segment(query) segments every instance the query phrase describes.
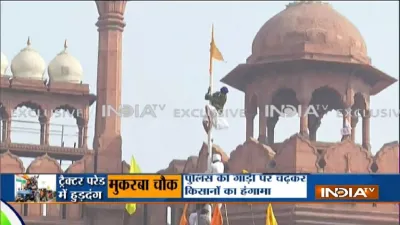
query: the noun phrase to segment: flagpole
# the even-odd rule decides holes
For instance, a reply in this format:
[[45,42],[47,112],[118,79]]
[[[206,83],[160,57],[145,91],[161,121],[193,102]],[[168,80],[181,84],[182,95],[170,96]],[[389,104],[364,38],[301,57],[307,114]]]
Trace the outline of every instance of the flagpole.
[[[211,171],[212,157],[212,129],[213,123],[212,125],[212,120],[209,114],[211,112],[206,112],[207,114],[208,124],[207,137],[208,135],[207,142],[208,151],[207,166],[207,170],[205,171],[209,172]],[[214,33],[214,25],[212,25],[212,29],[210,46],[209,65],[209,94],[212,94],[213,90],[213,54],[212,49]],[[199,224],[199,220],[200,214],[201,209],[198,208],[197,215],[197,225]],[[211,101],[209,103],[211,106]],[[206,106],[207,110],[208,106]]]
[[[212,45],[214,35],[214,25],[212,25],[212,29],[210,47],[209,67],[209,86],[210,92],[208,93],[212,94],[213,92],[213,52]],[[211,172],[212,154],[212,122],[210,119],[212,118],[209,118],[208,137],[208,157],[207,170]]]
[[227,225],[230,225],[229,221],[227,208],[227,204],[224,204],[225,212],[226,219],[227,223]]
[[250,208],[252,216],[252,224],[255,225],[255,220],[254,215],[253,206],[254,205],[250,204]]

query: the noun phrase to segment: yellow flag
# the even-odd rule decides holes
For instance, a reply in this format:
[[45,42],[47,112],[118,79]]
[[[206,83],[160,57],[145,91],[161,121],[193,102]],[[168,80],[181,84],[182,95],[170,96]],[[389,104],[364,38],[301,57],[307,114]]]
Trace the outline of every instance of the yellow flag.
[[[247,170],[243,169],[242,172],[244,174],[248,174],[249,172]],[[250,205],[252,208],[252,204],[251,203],[247,204]]]
[[268,208],[266,214],[266,225],[278,225],[278,224],[273,212],[272,204],[270,203],[268,206]]
[[188,225],[188,222],[186,218],[187,208],[188,210],[188,204],[185,204],[181,217],[179,225]]
[[[130,169],[129,173],[132,174],[137,173],[141,173],[141,170],[134,157],[132,155],[131,160]],[[131,215],[135,213],[136,211],[136,203],[128,203],[130,204],[126,204],[126,211]]]
[[211,76],[213,69],[213,65],[212,63],[213,59],[216,60],[220,61],[224,61],[222,54],[218,48],[215,43],[214,36],[214,25],[212,25],[211,41],[210,46],[210,60],[209,71]]

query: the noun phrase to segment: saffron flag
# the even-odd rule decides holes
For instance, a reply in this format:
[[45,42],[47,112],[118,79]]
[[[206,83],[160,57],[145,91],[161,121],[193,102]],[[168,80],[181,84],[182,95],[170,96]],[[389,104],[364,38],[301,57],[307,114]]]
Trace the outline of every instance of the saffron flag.
[[250,173],[246,170],[242,170],[242,173],[245,174]]
[[211,41],[210,46],[210,60],[209,71],[211,76],[212,74],[213,69],[213,65],[212,63],[213,59],[219,61],[224,61],[222,54],[218,48],[215,43],[214,36],[214,25],[212,25]]
[[278,225],[278,224],[273,212],[272,204],[270,203],[268,206],[266,214],[266,225]]
[[221,211],[217,204],[214,207],[213,214],[211,222],[211,225],[223,225],[223,219]]
[[[137,173],[141,173],[141,170],[134,157],[132,155],[131,160],[130,169],[129,173],[132,174]],[[130,204],[126,204],[126,210],[130,216],[136,212],[136,203],[128,203]]]
[[188,206],[188,204],[185,204],[183,211],[181,216],[179,225],[188,225],[188,221],[187,221],[186,217]]

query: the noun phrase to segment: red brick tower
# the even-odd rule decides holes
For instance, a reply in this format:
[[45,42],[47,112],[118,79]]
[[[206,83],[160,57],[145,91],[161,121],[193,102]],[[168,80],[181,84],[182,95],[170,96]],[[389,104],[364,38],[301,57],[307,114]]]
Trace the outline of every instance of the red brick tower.
[[97,90],[98,96],[97,101],[95,131],[94,147],[97,152],[95,161],[97,172],[113,173],[121,171],[121,160],[122,156],[121,141],[121,124],[120,117],[115,114],[107,116],[102,116],[102,106],[111,106],[117,109],[121,104],[121,90],[122,68],[122,33],[125,27],[124,14],[127,1],[96,1],[97,8],[99,13],[99,18],[97,24],[99,35]]
[[[97,83],[97,90],[98,96],[96,110],[95,135],[93,147],[95,151],[94,164],[95,173],[122,173],[123,169],[121,161],[122,157],[121,121],[119,116],[115,114],[111,114],[107,116],[102,115],[102,110],[103,106],[110,106],[117,109],[121,104],[122,55],[122,33],[125,27],[124,14],[127,1],[95,1],[99,14],[97,25],[99,34],[98,62]],[[107,225],[112,224],[122,224],[128,219],[123,205],[86,205],[85,224]]]

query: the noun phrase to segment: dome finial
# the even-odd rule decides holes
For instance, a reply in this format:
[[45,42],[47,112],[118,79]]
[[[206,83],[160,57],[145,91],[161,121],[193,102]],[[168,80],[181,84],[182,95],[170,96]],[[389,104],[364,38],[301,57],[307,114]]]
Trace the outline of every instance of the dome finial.
[[324,2],[320,1],[311,1],[299,0],[301,1],[296,1],[290,2],[287,6],[286,4],[286,8],[293,6],[299,5],[301,4],[305,4],[316,3],[325,4]]
[[29,36],[28,35],[27,46],[30,46],[31,44],[31,40]]
[[68,46],[67,39],[65,39],[64,44],[64,50],[67,50]]

